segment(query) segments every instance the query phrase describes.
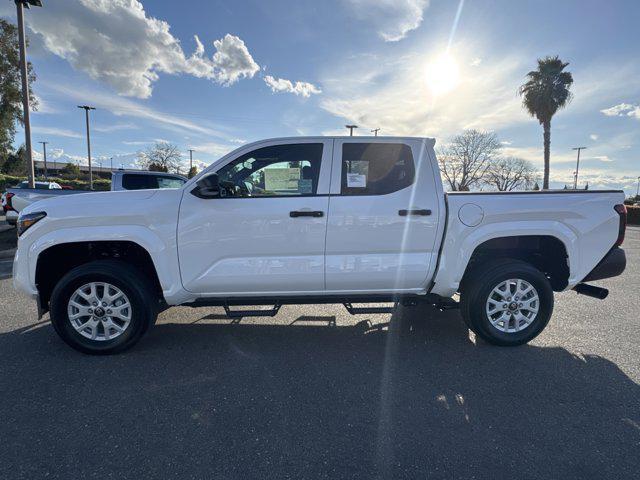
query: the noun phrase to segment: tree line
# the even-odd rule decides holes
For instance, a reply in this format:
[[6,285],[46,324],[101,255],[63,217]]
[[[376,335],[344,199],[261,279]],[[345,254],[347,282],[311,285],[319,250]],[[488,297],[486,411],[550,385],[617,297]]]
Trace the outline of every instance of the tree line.
[[502,146],[495,134],[476,130],[467,130],[462,133],[453,137],[450,142],[439,149],[438,160],[443,180],[450,191],[466,191],[485,188],[503,191],[534,189],[539,189],[537,184],[538,172],[532,163],[524,159],[500,154]]

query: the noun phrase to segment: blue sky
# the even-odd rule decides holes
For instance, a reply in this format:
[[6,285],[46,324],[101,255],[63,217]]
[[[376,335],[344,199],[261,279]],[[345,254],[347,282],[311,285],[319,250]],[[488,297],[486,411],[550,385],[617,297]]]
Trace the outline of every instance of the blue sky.
[[[571,183],[575,164],[574,146],[586,146],[581,162],[581,180],[593,187],[622,188],[634,194],[640,172],[640,29],[640,2],[634,0],[586,1],[443,0],[229,1],[45,0],[45,7],[28,10],[26,16],[32,44],[29,53],[39,78],[33,88],[40,100],[40,111],[32,116],[33,141],[47,140],[50,156],[85,161],[84,116],[75,106],[84,102],[98,107],[92,114],[92,150],[103,162],[130,165],[136,152],[159,140],[174,142],[182,149],[195,148],[197,161],[209,163],[244,142],[273,136],[345,134],[344,123],[358,123],[361,135],[378,126],[384,135],[434,136],[440,145],[467,127],[495,132],[503,143],[503,154],[524,157],[542,166],[542,129],[523,110],[515,91],[539,56],[560,55],[574,76],[574,101],[554,118],[552,125],[552,186]],[[14,19],[13,2],[6,1],[0,8],[1,16]],[[442,78],[443,57],[450,74]]]

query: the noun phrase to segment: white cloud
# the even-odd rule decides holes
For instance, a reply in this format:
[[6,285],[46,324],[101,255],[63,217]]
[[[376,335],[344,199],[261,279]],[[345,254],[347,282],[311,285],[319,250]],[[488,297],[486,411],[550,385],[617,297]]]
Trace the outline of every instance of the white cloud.
[[478,66],[482,63],[482,59],[478,57],[475,57],[470,63],[470,65],[474,67]]
[[270,87],[273,92],[287,92],[307,98],[314,94],[320,94],[321,92],[320,88],[310,83],[306,82],[296,81],[295,83],[287,79],[275,78],[272,76],[268,75],[264,77],[265,83]]
[[32,128],[34,133],[41,135],[47,135],[63,137],[74,138],[83,138],[83,135],[78,132],[73,131],[66,129],[59,128],[53,127],[48,127],[36,126]]
[[29,28],[42,36],[45,47],[51,52],[68,61],[75,69],[85,72],[93,79],[104,81],[122,95],[147,98],[151,95],[153,84],[159,77],[159,73],[177,74],[184,73],[212,80],[223,85],[230,85],[245,77],[252,77],[259,69],[241,38],[228,34],[212,43],[216,50],[212,58],[205,57],[203,44],[196,36],[196,50],[192,56],[186,57],[178,39],[171,34],[169,23],[146,15],[143,5],[137,0],[66,0],[47,3],[46,14],[27,16]]
[[210,127],[207,121],[192,121],[177,115],[161,112],[135,101],[94,89],[86,89],[80,87],[48,83],[45,87],[79,102],[91,97],[93,105],[100,109],[105,109],[116,115],[128,116],[147,120],[172,131],[180,133],[195,133],[223,138],[228,136],[217,129]]
[[439,96],[435,95],[428,87],[425,77],[426,64],[429,56],[422,52],[398,57],[380,58],[374,61],[367,57],[352,59],[345,65],[332,68],[330,76],[322,79],[324,94],[320,107],[348,122],[357,124],[364,128],[381,127],[387,135],[437,136],[441,140],[467,128],[476,128],[482,130],[494,130],[520,122],[531,122],[530,117],[523,111],[520,99],[516,94],[521,78],[521,72],[528,68],[519,57],[505,56],[494,62],[486,61],[474,68],[468,67],[468,57],[462,52],[453,53],[460,66],[460,84],[449,93]]
[[357,18],[372,23],[378,34],[382,39],[388,42],[393,42],[401,40],[411,31],[419,27],[423,20],[423,12],[429,4],[429,0],[345,0],[352,10]]
[[239,37],[227,34],[224,38],[213,42],[217,52],[213,55],[212,62],[213,69],[212,74],[214,79],[218,82],[227,86],[235,83],[238,79],[246,77],[251,78],[261,69],[252,57],[244,43]]
[[123,130],[130,130],[140,128],[136,125],[131,123],[119,123],[121,124],[105,125],[99,125],[92,127],[92,129],[99,132],[108,133]]
[[624,103],[620,103],[609,108],[601,110],[602,113],[607,116],[626,116],[635,118],[640,120],[640,105]]
[[590,134],[590,139],[594,141],[598,140],[599,136],[600,135],[594,134]]

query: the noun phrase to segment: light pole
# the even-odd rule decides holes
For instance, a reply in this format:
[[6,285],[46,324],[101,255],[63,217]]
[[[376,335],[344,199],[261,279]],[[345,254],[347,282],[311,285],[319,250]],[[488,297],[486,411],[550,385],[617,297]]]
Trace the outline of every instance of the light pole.
[[353,136],[353,130],[359,127],[356,125],[345,125],[346,128],[349,129],[350,135],[348,136]]
[[573,150],[577,150],[577,159],[576,170],[574,174],[574,190],[578,189],[577,188],[577,182],[579,173],[579,169],[580,155],[581,150],[588,148],[583,146],[581,147],[574,147]]
[[113,157],[110,157],[111,172],[112,171],[113,173]]
[[372,129],[371,132],[375,134],[374,135],[376,138],[378,135],[378,131],[381,129],[379,128],[374,128],[376,129]]
[[45,179],[48,180],[47,164],[46,147],[46,145],[50,142],[45,141],[41,141],[37,143],[41,143],[43,147],[43,157],[44,163]]
[[89,110],[95,110],[95,108],[87,105],[82,105],[77,107],[85,110],[86,122],[87,147],[88,157],[89,179],[90,190],[93,190],[93,176],[91,160],[90,132],[89,125]]
[[189,149],[190,159],[190,167],[189,172],[190,174],[192,167],[193,169],[193,152],[196,150],[192,149]]
[[30,6],[35,6],[42,7],[42,0],[15,0],[17,11],[17,15],[19,39],[20,65],[22,84],[23,118],[24,122],[25,134],[26,158],[28,163],[28,184],[29,188],[34,188],[35,173],[32,154],[29,97],[28,72],[28,65],[26,57],[26,39],[24,21],[24,8],[30,8]]

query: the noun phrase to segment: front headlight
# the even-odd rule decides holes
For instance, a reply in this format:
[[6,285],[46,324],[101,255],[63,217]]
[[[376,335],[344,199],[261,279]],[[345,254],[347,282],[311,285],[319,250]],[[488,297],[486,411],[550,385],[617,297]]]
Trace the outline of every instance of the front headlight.
[[23,215],[20,215],[17,221],[17,233],[20,237],[26,230],[46,216],[46,212],[35,212],[27,214]]

